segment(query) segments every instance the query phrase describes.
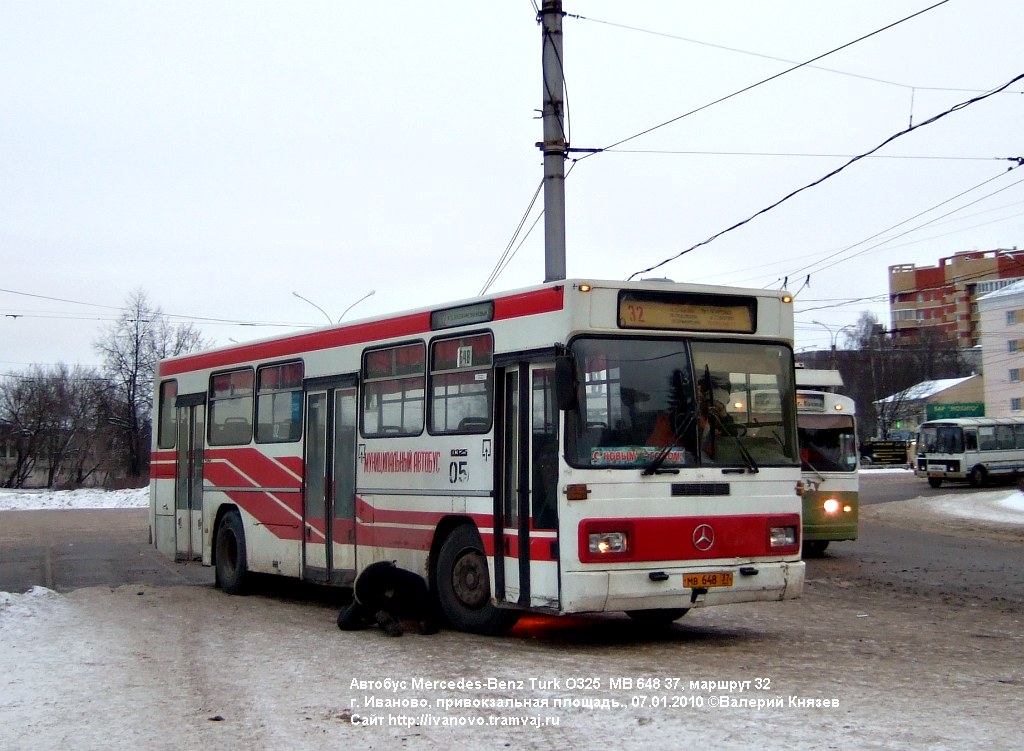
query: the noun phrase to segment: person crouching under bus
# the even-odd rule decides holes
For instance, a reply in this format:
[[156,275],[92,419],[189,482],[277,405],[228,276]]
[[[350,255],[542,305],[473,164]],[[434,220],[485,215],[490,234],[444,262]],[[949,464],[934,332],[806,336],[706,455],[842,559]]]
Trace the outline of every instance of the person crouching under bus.
[[435,634],[438,630],[427,586],[422,577],[412,572],[399,568],[391,561],[382,561],[367,566],[358,577],[354,585],[352,602],[338,614],[338,627],[343,630],[359,630],[372,620],[389,636],[401,636],[404,632],[402,621],[406,619],[417,621],[419,634]]

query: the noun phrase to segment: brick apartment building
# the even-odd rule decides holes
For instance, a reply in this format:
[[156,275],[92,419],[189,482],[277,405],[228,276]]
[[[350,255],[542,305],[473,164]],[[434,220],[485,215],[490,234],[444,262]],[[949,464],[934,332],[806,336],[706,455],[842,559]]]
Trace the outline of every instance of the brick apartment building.
[[889,266],[889,288],[892,336],[895,346],[909,346],[924,330],[933,329],[955,339],[960,349],[968,349],[980,343],[979,316],[977,298],[995,291],[1024,278],[1024,251],[1013,250],[964,251],[939,260],[937,266],[919,267],[909,263]]

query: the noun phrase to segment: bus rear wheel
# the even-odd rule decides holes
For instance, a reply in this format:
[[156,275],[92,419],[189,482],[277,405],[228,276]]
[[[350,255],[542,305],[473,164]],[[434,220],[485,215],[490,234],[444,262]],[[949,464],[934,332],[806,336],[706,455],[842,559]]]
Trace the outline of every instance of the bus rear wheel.
[[244,529],[241,518],[237,511],[229,511],[222,518],[218,526],[215,541],[215,584],[228,594],[237,595],[246,593],[248,581],[247,556]]
[[498,608],[492,603],[487,560],[479,535],[474,528],[468,525],[463,525],[454,529],[445,540],[438,555],[437,590],[441,610],[453,627],[461,631],[489,635],[500,635],[512,627],[519,619],[520,612]]
[[940,488],[943,482],[943,479],[938,477],[928,477],[928,484],[933,488]]

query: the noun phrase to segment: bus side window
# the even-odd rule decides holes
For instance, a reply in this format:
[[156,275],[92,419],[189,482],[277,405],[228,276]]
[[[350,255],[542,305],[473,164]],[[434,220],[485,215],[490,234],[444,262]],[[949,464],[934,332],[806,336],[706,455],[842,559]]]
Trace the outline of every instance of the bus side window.
[[977,434],[973,431],[965,431],[965,449],[968,451],[976,451],[978,447],[977,444]]

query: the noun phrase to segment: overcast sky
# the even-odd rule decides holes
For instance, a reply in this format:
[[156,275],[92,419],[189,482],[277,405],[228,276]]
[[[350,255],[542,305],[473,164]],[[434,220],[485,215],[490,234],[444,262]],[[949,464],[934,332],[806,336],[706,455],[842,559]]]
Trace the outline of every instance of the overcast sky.
[[[346,320],[479,295],[540,182],[541,37],[531,0],[479,2],[53,2],[0,2],[0,374],[37,363],[99,364],[91,345],[132,292],[141,288],[164,312],[193,322],[218,343],[257,338],[327,323],[363,297]],[[566,182],[568,276],[623,280],[737,223],[895,134],[1024,74],[1019,38],[1024,12],[1018,0],[952,0],[816,62],[575,164]],[[929,265],[960,250],[1024,247],[1024,170],[1007,171],[1023,153],[1024,80],[1006,90],[910,133],[764,215],[649,274],[702,283],[797,289],[797,347],[827,347],[838,330],[869,309],[887,323],[887,266],[898,263]],[[565,0],[564,40],[570,136],[574,148],[604,148],[705,105],[823,54],[933,5],[935,0],[736,1],[732,2]],[[541,221],[491,289],[497,291],[539,283],[544,271]]]

